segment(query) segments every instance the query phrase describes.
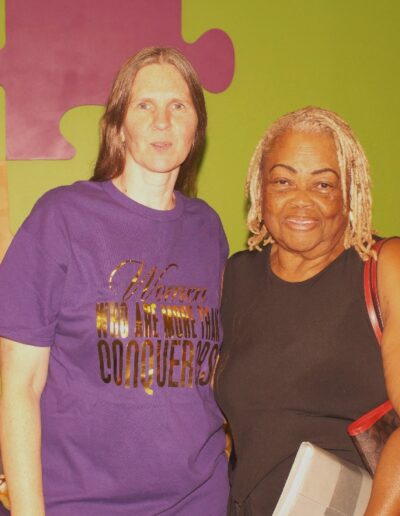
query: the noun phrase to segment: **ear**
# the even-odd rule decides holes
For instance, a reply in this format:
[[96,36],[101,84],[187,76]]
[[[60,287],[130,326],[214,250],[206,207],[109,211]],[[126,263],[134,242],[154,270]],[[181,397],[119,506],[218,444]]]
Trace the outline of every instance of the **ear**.
[[121,129],[120,134],[120,139],[123,145],[124,143],[125,145],[126,141],[125,135],[123,129]]

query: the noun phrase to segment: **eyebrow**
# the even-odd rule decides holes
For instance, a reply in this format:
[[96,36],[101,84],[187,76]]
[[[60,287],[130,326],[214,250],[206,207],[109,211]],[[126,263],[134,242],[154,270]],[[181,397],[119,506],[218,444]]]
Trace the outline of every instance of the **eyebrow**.
[[[318,169],[311,172],[312,175],[315,175],[320,174],[326,172],[331,172],[335,174],[339,179],[340,177],[339,173],[335,170],[331,168],[325,167],[327,168]],[[273,169],[277,167],[281,167],[286,169],[291,172],[297,174],[297,170],[294,168],[288,165],[281,163],[275,163],[269,170],[271,173]]]

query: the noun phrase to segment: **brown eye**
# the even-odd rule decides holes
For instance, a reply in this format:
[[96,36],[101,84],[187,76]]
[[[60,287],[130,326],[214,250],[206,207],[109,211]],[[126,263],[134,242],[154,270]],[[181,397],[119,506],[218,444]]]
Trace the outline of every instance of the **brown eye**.
[[277,178],[272,180],[272,183],[278,186],[286,186],[290,184],[289,180],[285,178]]
[[332,185],[329,183],[325,182],[321,182],[316,186],[321,190],[328,190],[332,188]]
[[150,103],[146,102],[140,102],[137,107],[138,107],[139,110],[149,110],[151,107]]
[[180,111],[184,110],[185,106],[184,104],[179,102],[175,102],[174,104],[173,102],[172,109],[175,111]]

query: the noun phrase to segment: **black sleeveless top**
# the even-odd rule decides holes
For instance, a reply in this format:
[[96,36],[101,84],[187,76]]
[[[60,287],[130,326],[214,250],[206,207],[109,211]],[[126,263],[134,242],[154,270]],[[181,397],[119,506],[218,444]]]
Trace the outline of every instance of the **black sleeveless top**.
[[233,436],[235,456],[232,464],[231,481],[232,514],[268,515],[272,514],[301,441],[309,441],[356,464],[362,464],[346,431],[346,426],[361,415],[387,399],[384,382],[380,350],[369,321],[363,294],[363,263],[354,249],[346,250],[322,271],[306,281],[291,283],[278,278],[271,270],[269,261],[270,249],[270,245],[261,252],[239,252],[229,259],[225,272],[222,311],[224,341],[215,381],[216,398],[229,422]]

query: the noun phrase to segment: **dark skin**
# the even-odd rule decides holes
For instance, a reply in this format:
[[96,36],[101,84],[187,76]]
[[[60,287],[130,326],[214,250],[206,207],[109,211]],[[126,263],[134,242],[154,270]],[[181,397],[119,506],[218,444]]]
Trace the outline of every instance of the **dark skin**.
[[266,225],[275,241],[271,253],[271,265],[274,273],[287,281],[302,281],[316,274],[323,269],[344,250],[344,233],[347,223],[347,216],[344,212],[339,169],[334,141],[330,134],[292,133],[284,134],[277,139],[264,164],[263,217]]
[[[326,133],[309,133],[288,131],[277,139],[264,162],[263,175],[263,217],[266,225],[275,242],[271,250],[271,268],[277,276],[287,281],[297,282],[306,280],[322,270],[344,251],[344,234],[348,221],[348,215],[344,209],[339,167],[333,137]],[[394,408],[400,414],[400,238],[385,243],[379,258],[378,277],[379,298],[385,327],[381,347],[387,391]],[[366,516],[400,516],[400,430],[392,434],[383,451],[374,480],[371,498],[366,512]]]

